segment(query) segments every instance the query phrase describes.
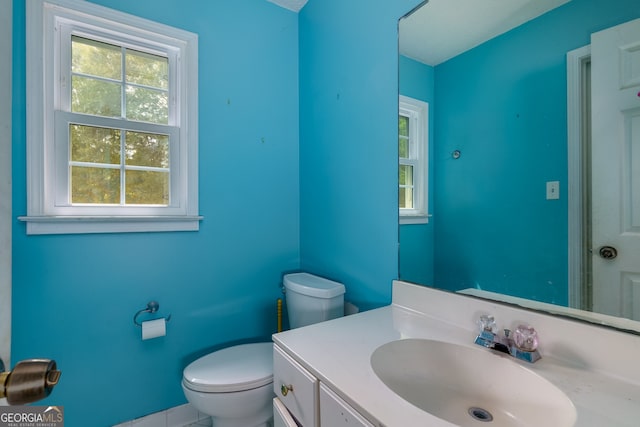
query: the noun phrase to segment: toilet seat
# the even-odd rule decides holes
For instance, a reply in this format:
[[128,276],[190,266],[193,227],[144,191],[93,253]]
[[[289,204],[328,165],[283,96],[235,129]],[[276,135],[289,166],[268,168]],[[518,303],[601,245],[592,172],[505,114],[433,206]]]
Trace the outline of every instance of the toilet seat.
[[185,369],[183,375],[183,382],[186,388],[196,391],[214,393],[222,393],[235,392],[253,389],[272,383],[273,379],[273,346],[271,342],[261,343],[244,344],[226,348],[206,355],[189,364]]

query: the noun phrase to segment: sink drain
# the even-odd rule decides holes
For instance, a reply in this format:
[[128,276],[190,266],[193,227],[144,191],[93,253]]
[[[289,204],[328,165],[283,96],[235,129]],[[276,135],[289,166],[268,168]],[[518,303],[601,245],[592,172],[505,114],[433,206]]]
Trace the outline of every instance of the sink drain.
[[488,411],[482,408],[476,407],[472,407],[468,409],[468,411],[469,415],[475,420],[483,422],[489,422],[493,421],[493,417],[491,413]]

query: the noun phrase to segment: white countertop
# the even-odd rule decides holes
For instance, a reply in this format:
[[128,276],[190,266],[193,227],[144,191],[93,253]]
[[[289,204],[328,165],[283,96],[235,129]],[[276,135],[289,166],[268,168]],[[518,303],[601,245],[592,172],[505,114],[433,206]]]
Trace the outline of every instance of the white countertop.
[[[415,426],[442,427],[454,425],[414,406],[391,391],[375,374],[370,363],[371,354],[380,346],[391,341],[408,338],[421,338],[448,342],[478,348],[473,342],[477,334],[472,321],[467,328],[402,305],[396,301],[394,288],[394,305],[273,335],[274,342],[376,425],[395,427]],[[576,363],[568,358],[558,358],[544,352],[544,335],[540,335],[543,358],[534,364],[519,361],[508,356],[496,355],[505,358],[505,363],[519,363],[547,379],[566,394],[573,403],[577,412],[576,427],[637,427],[640,423],[640,385],[637,381],[640,363],[640,338],[631,336],[632,348],[612,350],[634,352],[629,356],[637,362],[633,374],[626,378],[614,372],[608,373],[594,363],[586,363],[584,358],[575,356]],[[503,377],[495,380],[504,382],[505,387],[519,387]],[[562,355],[571,354],[571,349],[563,349]],[[415,298],[416,288],[411,288],[411,297]],[[579,325],[584,328],[593,328],[588,325]]]

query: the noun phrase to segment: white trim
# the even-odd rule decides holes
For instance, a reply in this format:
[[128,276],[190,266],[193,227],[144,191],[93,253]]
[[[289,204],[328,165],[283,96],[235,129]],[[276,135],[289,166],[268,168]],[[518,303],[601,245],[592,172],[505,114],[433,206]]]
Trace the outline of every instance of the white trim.
[[429,217],[430,219],[431,215],[401,215],[399,223],[403,225],[414,224],[425,224],[429,222]]
[[569,307],[581,309],[583,298],[582,286],[583,272],[582,257],[584,249],[583,232],[584,227],[582,214],[583,206],[583,182],[582,171],[583,151],[582,142],[584,137],[583,132],[583,124],[582,109],[583,101],[582,74],[583,64],[591,57],[591,49],[589,45],[567,53],[567,126],[568,138],[567,142],[568,156],[568,290],[569,294],[568,303]]
[[0,50],[0,55],[3,59],[0,65],[0,91],[3,95],[0,99],[0,357],[4,361],[6,369],[10,369],[11,337],[12,265],[12,124],[12,21],[13,17],[12,8],[12,0],[0,0]]
[[43,216],[39,217],[17,217],[22,221],[27,221],[27,234],[74,234],[97,233],[142,232],[187,231],[198,231],[199,223],[203,218],[202,216],[187,217],[183,216],[169,217],[165,216],[159,217],[147,217],[143,216],[133,217],[115,216],[111,217],[87,216]]
[[412,149],[416,150],[415,156],[417,163],[413,166],[417,169],[417,173],[414,179],[414,203],[415,209],[399,209],[399,224],[421,224],[428,223],[430,215],[428,213],[428,159],[429,137],[428,131],[429,127],[429,104],[423,101],[401,95],[399,95],[399,113],[404,112],[410,117],[410,128],[416,132],[415,139]]
[[[148,231],[198,230],[198,204],[198,36],[193,33],[160,24],[87,2],[76,0],[29,0],[26,5],[27,23],[26,45],[27,49],[27,215],[18,218],[27,222],[27,234]],[[55,53],[53,38],[61,36],[59,22],[118,40],[129,39],[143,44],[149,49],[161,48],[176,51],[177,71],[171,75],[175,90],[170,101],[177,108],[170,108],[169,124],[176,127],[177,145],[172,144],[171,159],[178,159],[171,165],[172,183],[172,201],[169,207],[130,207],[115,209],[111,207],[59,207],[55,188],[65,183],[57,183],[53,165],[55,161],[54,145],[50,140],[54,134],[55,110],[61,105],[55,89],[60,82],[65,85],[65,75],[60,73],[59,80],[54,79],[61,68]],[[68,220],[60,220],[61,216],[68,216]]]

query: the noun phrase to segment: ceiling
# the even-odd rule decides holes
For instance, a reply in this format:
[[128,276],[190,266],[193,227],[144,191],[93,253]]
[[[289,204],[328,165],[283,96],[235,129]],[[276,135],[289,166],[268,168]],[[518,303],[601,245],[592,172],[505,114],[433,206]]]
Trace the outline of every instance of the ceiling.
[[571,0],[429,0],[426,4],[407,17],[401,19],[399,27],[400,49],[401,54],[429,65],[435,66],[515,27],[539,16],[546,12],[570,1]]
[[267,0],[284,8],[297,12],[306,4],[308,0]]

